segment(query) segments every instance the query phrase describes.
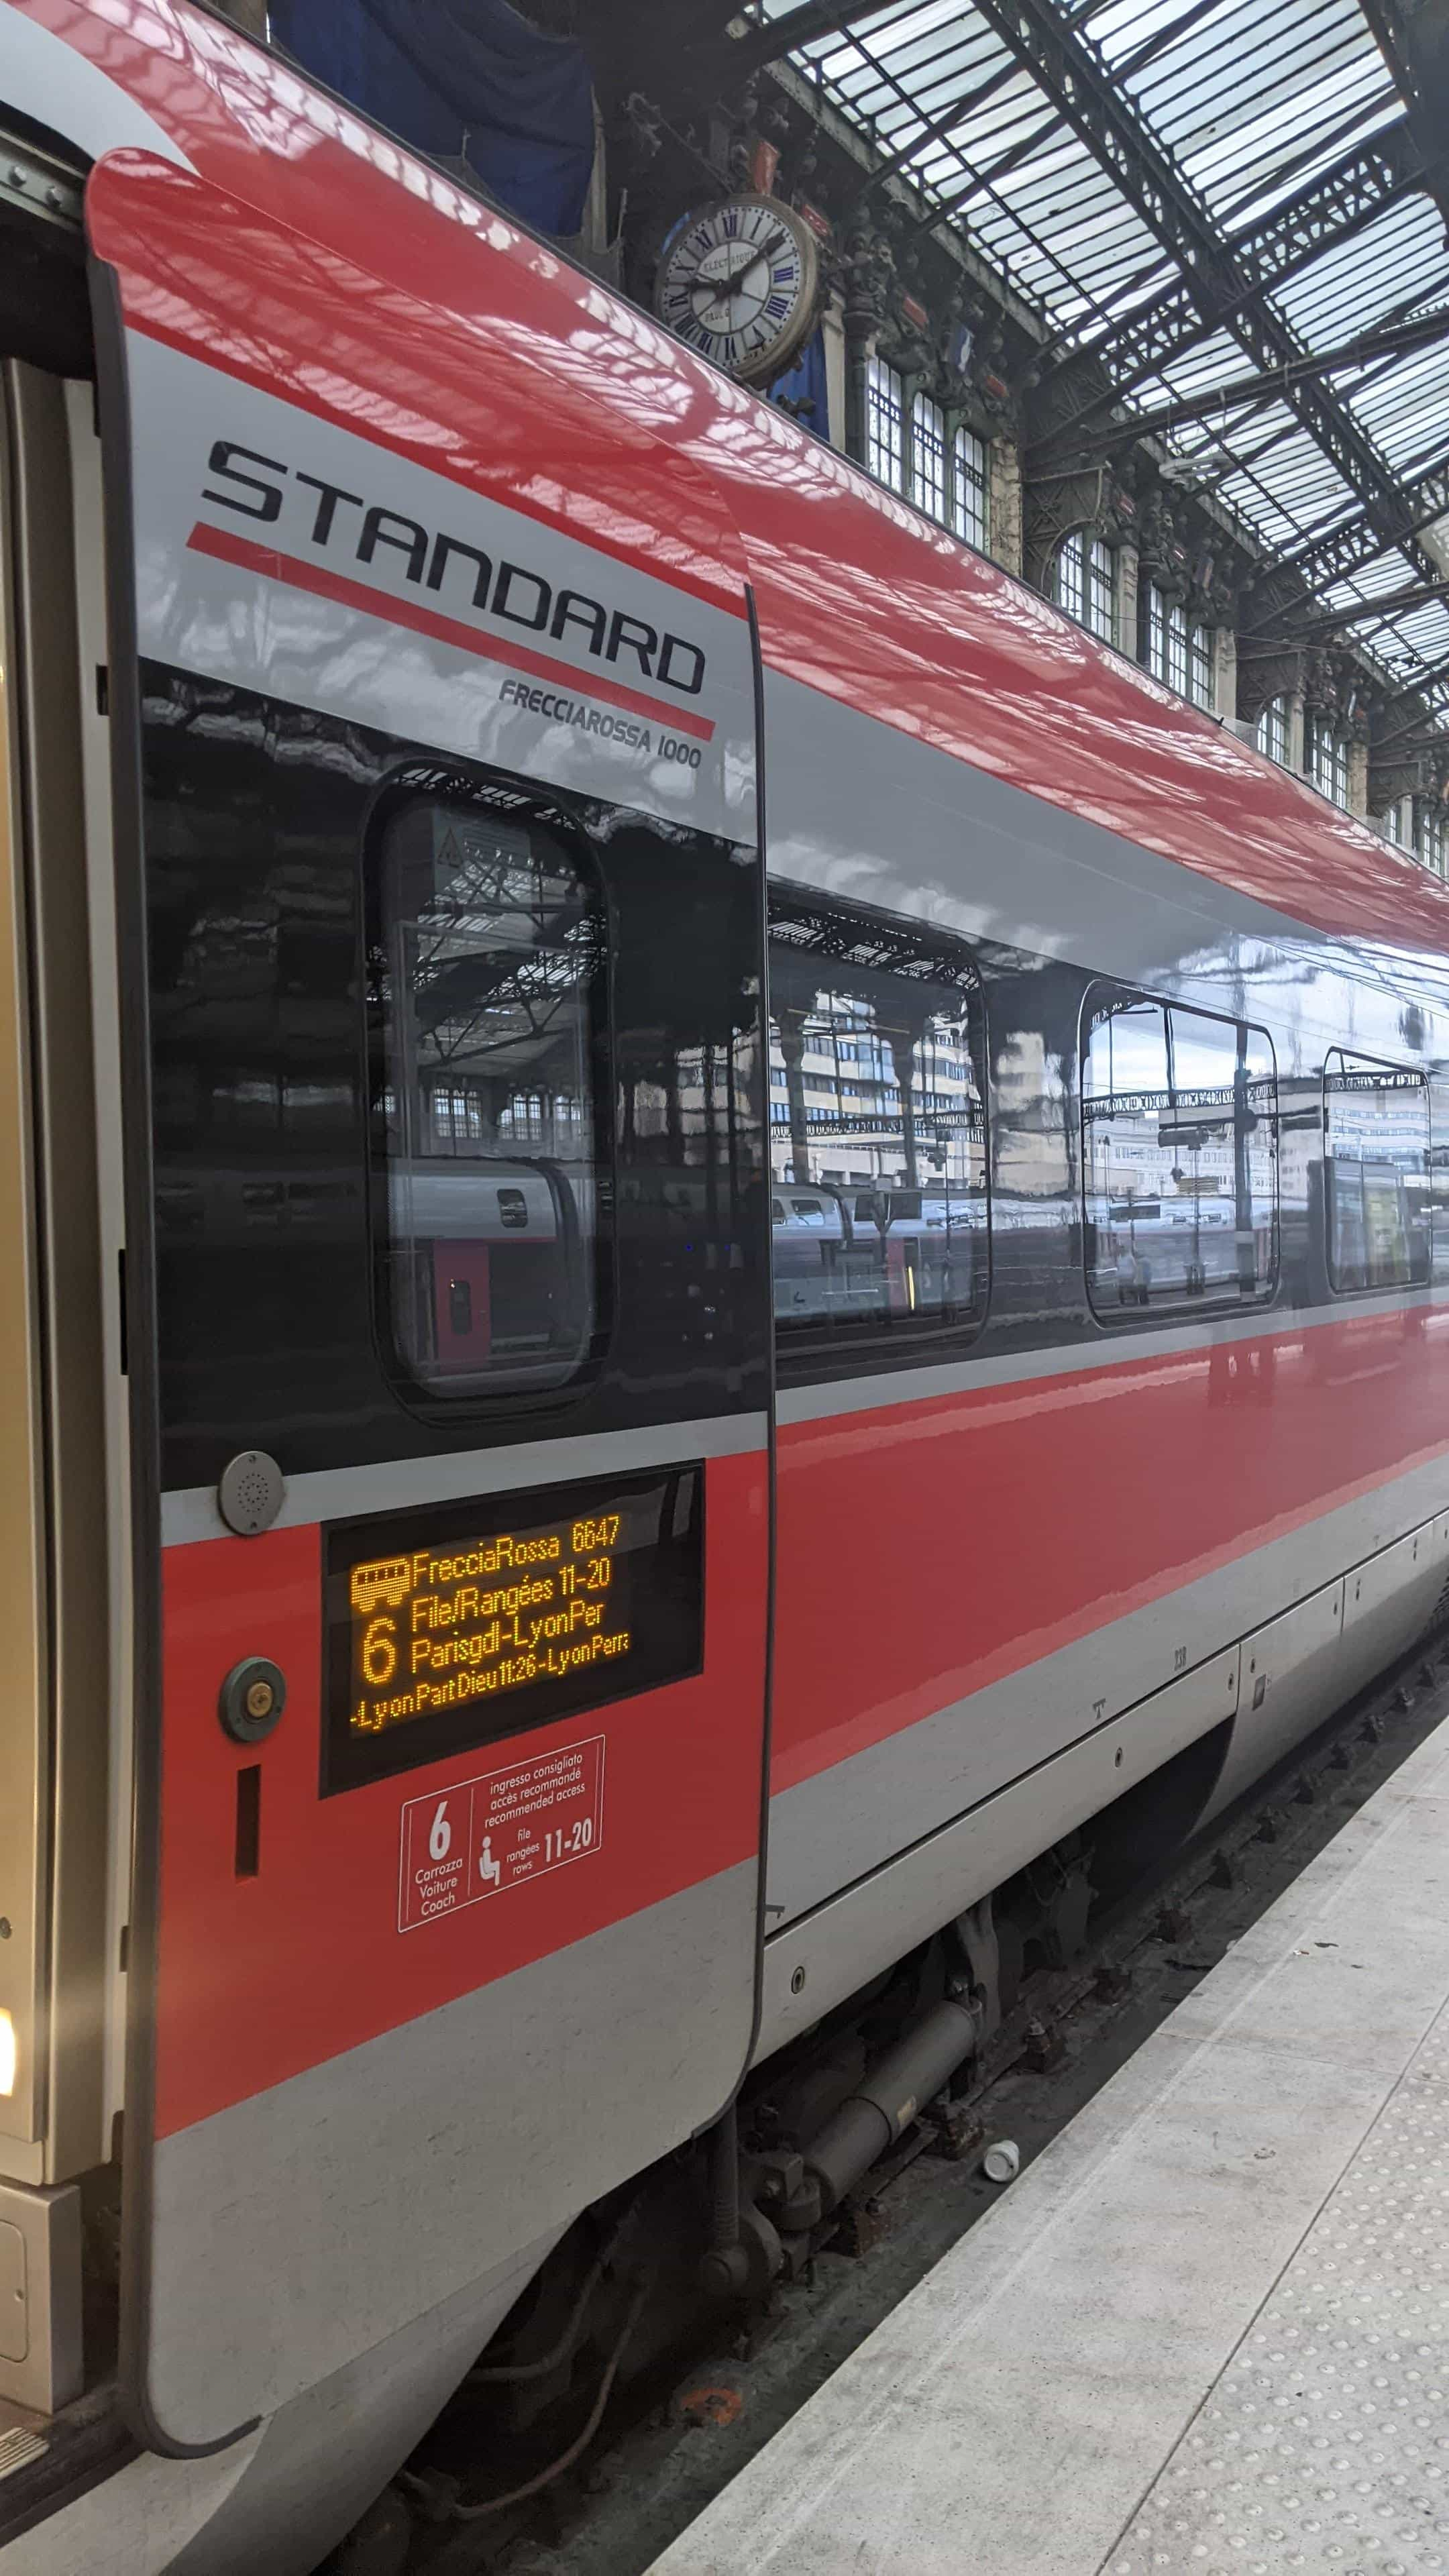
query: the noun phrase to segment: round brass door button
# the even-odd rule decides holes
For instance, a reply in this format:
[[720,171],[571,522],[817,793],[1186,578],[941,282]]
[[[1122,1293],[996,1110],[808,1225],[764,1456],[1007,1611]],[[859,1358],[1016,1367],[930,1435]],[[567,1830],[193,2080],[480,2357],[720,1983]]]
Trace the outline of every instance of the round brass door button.
[[237,1741],[253,1744],[269,1735],[283,1714],[286,1698],[286,1681],[280,1669],[268,1659],[249,1656],[234,1666],[222,1684],[219,1700],[219,1714],[224,1730]]

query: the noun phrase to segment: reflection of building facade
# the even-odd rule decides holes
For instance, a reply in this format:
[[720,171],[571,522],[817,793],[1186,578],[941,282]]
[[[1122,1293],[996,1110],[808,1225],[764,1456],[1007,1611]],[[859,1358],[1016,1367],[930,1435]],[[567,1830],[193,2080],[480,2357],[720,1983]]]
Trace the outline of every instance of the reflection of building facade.
[[1325,1079],[1326,1151],[1331,1155],[1390,1161],[1405,1171],[1424,1171],[1429,1141],[1428,1087],[1422,1076],[1382,1067],[1353,1069],[1341,1056],[1334,1056]]
[[948,1015],[930,1015],[916,1032],[885,1028],[867,1003],[822,991],[802,1018],[795,1047],[800,1115],[792,1121],[791,1070],[781,1026],[772,1022],[770,1048],[771,1165],[778,1181],[832,1186],[930,1188],[933,1183],[964,1190],[979,1185],[984,1137],[982,1108],[963,1021]]
[[[1230,1089],[1150,1102],[1112,1096],[1089,1103],[1089,1128],[1102,1130],[1099,1142],[1094,1136],[1092,1162],[1098,1185],[1111,1200],[1113,1219],[1129,1214],[1134,1205],[1179,1201],[1236,1203],[1238,1180],[1235,1095]],[[1271,1113],[1264,1086],[1258,1086],[1264,1123],[1249,1132],[1246,1154],[1249,1183],[1255,1199],[1272,1190],[1274,1174]]]

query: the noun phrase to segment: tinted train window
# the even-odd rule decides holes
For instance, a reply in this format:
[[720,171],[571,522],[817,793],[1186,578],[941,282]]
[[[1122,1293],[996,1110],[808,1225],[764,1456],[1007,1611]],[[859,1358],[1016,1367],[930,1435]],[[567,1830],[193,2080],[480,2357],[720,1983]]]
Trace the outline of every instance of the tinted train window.
[[770,1124],[774,1313],[781,1353],[814,1358],[850,1348],[874,1358],[979,1325],[989,1289],[983,1017],[979,978],[967,951],[947,936],[801,894],[772,893],[770,908]]
[[1266,1034],[1245,1024],[1098,988],[1089,998],[1083,1025],[1082,1099],[1087,1279],[1093,1309],[1106,1321],[1237,1303],[1270,1293],[1278,1259],[1277,1106],[1272,1050]]
[[428,1392],[466,1395],[559,1385],[588,1355],[600,1322],[595,1108],[603,1010],[602,902],[589,867],[552,827],[479,804],[416,797],[387,815],[376,843],[376,913],[369,993],[381,1042],[373,1094],[383,1325],[405,1371]]
[[1325,1205],[1329,1277],[1335,1291],[1352,1291],[1426,1282],[1429,1276],[1431,1171],[1428,1081],[1424,1075],[1335,1050],[1328,1055],[1324,1073]]

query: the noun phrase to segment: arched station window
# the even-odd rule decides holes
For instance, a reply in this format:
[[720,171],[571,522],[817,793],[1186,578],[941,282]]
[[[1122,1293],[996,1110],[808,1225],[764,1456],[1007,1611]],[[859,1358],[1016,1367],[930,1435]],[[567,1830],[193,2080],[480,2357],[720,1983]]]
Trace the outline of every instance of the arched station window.
[[962,424],[951,427],[944,407],[924,390],[912,389],[902,372],[877,356],[870,358],[867,377],[866,464],[875,479],[968,542],[984,550],[988,539],[989,450],[986,442]]
[[1349,764],[1350,744],[1347,736],[1337,732],[1328,718],[1315,715],[1309,720],[1307,774],[1312,784],[1336,805],[1347,811],[1349,801]]
[[958,536],[985,552],[989,538],[989,454],[987,442],[962,424],[955,429],[952,445],[953,483],[953,525]]
[[1289,754],[1289,705],[1286,697],[1278,697],[1266,703],[1259,713],[1256,726],[1256,747],[1280,765],[1287,766]]
[[1055,558],[1054,583],[1056,601],[1066,613],[1101,639],[1110,643],[1116,641],[1116,561],[1112,549],[1100,538],[1078,529],[1064,539]]
[[1415,854],[1424,866],[1442,877],[1449,876],[1449,820],[1442,810],[1420,805],[1414,840]]
[[1189,619],[1183,606],[1151,582],[1147,588],[1147,665],[1155,676],[1196,705],[1211,709],[1214,703],[1212,630]]
[[905,439],[905,388],[901,373],[874,355],[868,361],[867,390],[867,468],[874,477],[892,491],[900,492],[904,489]]
[[917,394],[909,408],[909,430],[911,497],[917,507],[936,520],[943,522],[946,516],[947,452],[945,416],[939,404],[924,394]]

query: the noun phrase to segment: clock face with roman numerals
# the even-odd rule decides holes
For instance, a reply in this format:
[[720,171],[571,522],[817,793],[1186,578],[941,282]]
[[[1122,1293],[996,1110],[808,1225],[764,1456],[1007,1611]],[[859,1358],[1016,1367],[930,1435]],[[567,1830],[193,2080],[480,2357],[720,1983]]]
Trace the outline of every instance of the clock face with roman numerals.
[[817,260],[815,237],[801,217],[775,198],[741,194],[684,218],[667,238],[660,256],[655,287],[656,310],[676,335],[745,382],[768,383],[790,366],[815,319]]

